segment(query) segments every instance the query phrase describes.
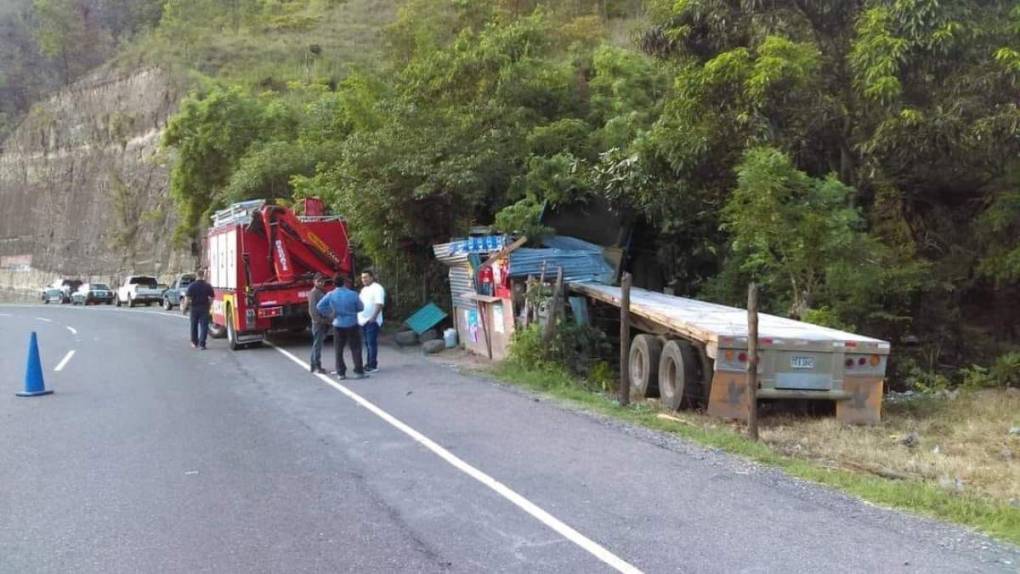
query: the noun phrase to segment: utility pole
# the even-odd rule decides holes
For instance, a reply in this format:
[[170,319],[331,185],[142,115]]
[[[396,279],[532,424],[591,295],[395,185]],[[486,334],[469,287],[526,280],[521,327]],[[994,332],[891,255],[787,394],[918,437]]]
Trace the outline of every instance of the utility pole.
[[621,406],[627,406],[630,402],[629,358],[630,340],[630,294],[632,278],[630,273],[625,272],[622,277],[621,284],[621,300],[620,347],[620,370],[619,393],[619,402]]
[[747,380],[749,399],[748,430],[750,438],[755,441],[759,440],[758,425],[757,398],[758,378],[758,291],[756,283],[750,283],[748,294],[748,369]]

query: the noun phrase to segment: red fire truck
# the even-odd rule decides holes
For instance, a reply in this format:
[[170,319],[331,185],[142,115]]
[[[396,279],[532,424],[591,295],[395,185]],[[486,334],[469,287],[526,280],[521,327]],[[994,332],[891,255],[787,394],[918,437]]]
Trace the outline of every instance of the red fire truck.
[[315,199],[305,199],[303,215],[299,216],[289,209],[263,200],[242,202],[215,213],[206,241],[206,262],[210,282],[216,294],[212,307],[212,332],[214,336],[227,336],[231,350],[262,342],[269,331],[301,329],[308,325],[307,298],[315,272],[328,276],[351,273],[352,263],[346,224],[340,216],[325,216],[322,201]]

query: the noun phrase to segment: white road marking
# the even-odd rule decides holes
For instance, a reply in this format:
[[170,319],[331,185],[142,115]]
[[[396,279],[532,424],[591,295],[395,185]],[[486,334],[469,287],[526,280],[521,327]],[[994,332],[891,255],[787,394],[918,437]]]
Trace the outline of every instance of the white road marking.
[[70,326],[66,326],[66,329],[74,335],[76,335],[78,334],[77,330]]
[[[454,467],[481,483],[520,508],[539,521],[603,562],[620,572],[630,574],[640,574],[640,570],[580,533],[542,509],[507,486],[464,461],[430,439],[343,385],[325,375],[317,374],[318,378],[348,397],[435,454]],[[310,368],[308,364],[290,352],[267,342],[271,346],[307,371]]]
[[0,313],[0,317],[12,317],[12,315],[10,314],[4,313]]
[[74,350],[70,350],[58,364],[54,369],[55,372],[61,372],[64,368],[74,355],[77,352]]
[[36,319],[45,322],[50,323],[54,322],[50,319],[42,317],[36,317]]
[[[619,572],[627,574],[642,574],[641,570],[619,557],[550,514],[507,486],[464,461],[416,430],[399,420],[358,394],[325,375],[317,374],[319,379],[339,391],[389,424],[429,450],[454,467],[481,483],[509,501],[551,529]],[[311,367],[292,353],[267,341],[266,344],[272,347],[307,371]],[[148,312],[177,319],[186,319],[185,316],[162,312]],[[76,351],[70,351],[56,370],[60,370]]]

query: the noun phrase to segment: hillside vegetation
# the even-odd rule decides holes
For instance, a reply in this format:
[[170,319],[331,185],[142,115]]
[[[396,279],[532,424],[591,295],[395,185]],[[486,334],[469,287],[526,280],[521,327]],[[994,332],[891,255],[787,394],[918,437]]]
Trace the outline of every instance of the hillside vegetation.
[[[767,310],[892,340],[897,350],[893,384],[932,389],[966,381],[970,386],[1017,385],[1020,278],[1020,6],[1009,0],[821,0],[810,2],[744,2],[732,0],[230,0],[136,1],[137,17],[119,33],[104,32],[120,66],[160,64],[194,78],[194,87],[165,132],[164,144],[174,157],[171,188],[183,222],[176,235],[182,242],[199,233],[208,212],[236,199],[322,196],[350,220],[361,258],[379,267],[403,311],[444,293],[442,268],[433,263],[429,246],[482,223],[536,237],[541,208],[600,198],[627,215],[638,231],[638,256],[656,263],[644,284],[721,302],[740,303],[751,279],[761,283]],[[65,80],[77,69],[59,42],[44,42],[44,18],[46,7],[81,6],[84,0],[35,0],[35,15],[25,20],[43,57]]]
[[[287,84],[225,81],[210,85],[185,100],[164,141],[180,153],[171,184],[184,214],[183,234],[192,233],[209,209],[241,198],[323,196],[350,219],[360,248],[397,283],[416,285],[402,294],[406,308],[443,289],[428,246],[463,232],[472,224],[494,222],[504,231],[537,232],[540,207],[602,197],[633,217],[663,271],[660,281],[685,294],[738,303],[750,279],[764,284],[769,310],[891,339],[899,347],[898,380],[932,388],[950,383],[957,369],[1011,351],[1015,336],[1018,263],[1020,113],[1015,95],[1020,67],[1020,9],[1013,2],[845,1],[754,3],[702,0],[645,2],[581,1],[544,2],[411,0],[384,34],[384,57],[332,84],[332,74],[307,74]],[[981,383],[995,384],[1007,379],[985,376]],[[903,344],[917,341],[916,353]]]

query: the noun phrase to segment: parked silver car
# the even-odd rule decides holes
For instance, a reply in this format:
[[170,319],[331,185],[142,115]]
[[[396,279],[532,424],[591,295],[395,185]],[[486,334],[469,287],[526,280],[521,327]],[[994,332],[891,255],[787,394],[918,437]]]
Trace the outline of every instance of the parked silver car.
[[80,286],[78,290],[72,295],[71,303],[79,305],[102,304],[112,305],[114,301],[114,292],[109,286],[103,283],[88,283]]

